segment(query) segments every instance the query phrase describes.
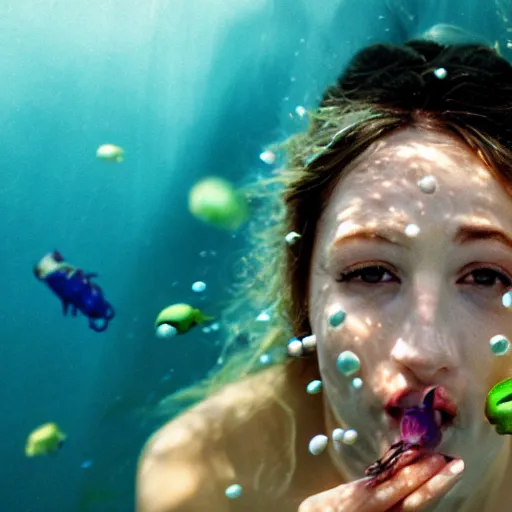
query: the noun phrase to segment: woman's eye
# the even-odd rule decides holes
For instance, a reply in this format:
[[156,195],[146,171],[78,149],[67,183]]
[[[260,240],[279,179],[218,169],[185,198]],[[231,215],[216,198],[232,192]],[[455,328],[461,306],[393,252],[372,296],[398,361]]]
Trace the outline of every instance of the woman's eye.
[[341,274],[338,279],[335,280],[338,282],[344,282],[346,283],[355,281],[362,282],[366,284],[379,284],[393,282],[399,282],[396,276],[386,268],[382,266],[368,266],[349,271]]
[[480,268],[474,270],[468,274],[461,280],[462,284],[471,284],[484,287],[491,287],[498,284],[504,287],[508,287],[512,285],[512,280],[504,274],[491,268]]

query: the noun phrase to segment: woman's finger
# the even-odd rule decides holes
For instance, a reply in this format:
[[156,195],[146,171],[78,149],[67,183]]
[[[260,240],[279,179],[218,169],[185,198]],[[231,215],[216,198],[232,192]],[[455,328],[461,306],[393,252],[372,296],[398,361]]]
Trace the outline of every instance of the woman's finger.
[[409,512],[418,511],[444,495],[455,485],[461,476],[464,470],[464,462],[460,459],[455,459],[449,463],[422,486],[405,498],[401,504],[396,507],[396,512]]
[[337,510],[341,509],[348,512],[387,512],[423,485],[447,465],[445,458],[438,454],[425,456],[399,471],[390,478],[374,487],[368,486],[369,479],[363,479],[342,485],[309,498],[302,503],[298,512],[318,512],[332,509]]
[[418,461],[407,466],[399,471],[392,477],[388,480],[378,485],[368,497],[366,501],[364,510],[370,512],[379,512],[388,510],[421,487],[444,468],[447,464],[445,459],[442,455],[436,454],[423,457]]

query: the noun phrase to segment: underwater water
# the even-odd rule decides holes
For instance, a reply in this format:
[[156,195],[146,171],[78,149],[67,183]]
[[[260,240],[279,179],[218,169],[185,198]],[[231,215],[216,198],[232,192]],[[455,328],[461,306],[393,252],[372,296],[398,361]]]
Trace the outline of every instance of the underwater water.
[[[0,3],[0,273],[2,288],[0,315],[0,512],[97,511],[123,512],[133,510],[134,481],[137,458],[146,438],[162,423],[148,412],[162,397],[202,377],[216,362],[222,345],[222,330],[197,329],[168,341],[155,337],[154,320],[161,309],[176,302],[192,303],[209,315],[218,315],[236,273],[236,261],[244,248],[244,231],[219,230],[195,219],[188,210],[188,192],[199,179],[215,174],[242,186],[256,175],[267,176],[273,169],[258,157],[267,145],[305,127],[307,120],[296,114],[296,107],[314,108],[323,89],[335,79],[351,55],[368,42],[400,41],[423,34],[436,24],[453,24],[495,45],[509,58],[507,23],[512,17],[510,2],[474,0],[357,0],[102,0],[6,0]],[[64,316],[58,298],[33,276],[33,268],[43,255],[56,249],[75,266],[100,275],[96,280],[117,312],[105,333],[92,331],[84,315]],[[27,458],[23,450],[29,433],[45,422],[56,422],[68,438],[55,455]],[[95,157],[98,146],[108,143],[120,145],[126,153],[123,163],[105,162]],[[443,26],[430,34],[465,39],[466,34]],[[191,285],[200,279],[208,285],[203,292],[192,292]]]

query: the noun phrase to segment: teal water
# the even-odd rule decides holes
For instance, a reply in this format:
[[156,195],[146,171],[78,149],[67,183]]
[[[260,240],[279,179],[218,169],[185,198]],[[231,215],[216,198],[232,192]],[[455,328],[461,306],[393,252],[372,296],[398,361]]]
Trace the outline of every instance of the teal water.
[[[510,59],[508,40],[512,6],[505,0],[215,0],[102,0],[4,0],[0,6],[0,273],[2,294],[0,312],[0,512],[97,511],[123,512],[133,510],[135,462],[144,441],[158,423],[139,414],[170,392],[195,381],[217,361],[223,331],[206,333],[199,329],[168,343],[154,338],[153,321],[160,309],[175,302],[193,302],[215,316],[233,278],[236,258],[243,246],[243,230],[234,234],[215,230],[192,218],[187,209],[188,190],[200,178],[213,173],[243,184],[252,176],[272,171],[258,158],[265,145],[304,127],[304,121],[293,115],[296,106],[314,107],[322,90],[336,77],[355,50],[374,41],[400,41],[423,34],[436,24],[454,24],[494,44]],[[84,317],[63,317],[59,302],[32,274],[33,265],[47,252],[58,248],[72,264],[100,274],[98,280],[118,314],[104,334],[91,332]],[[56,421],[69,437],[57,456],[27,459],[23,451],[28,432],[48,421]],[[95,159],[96,147],[107,142],[118,144],[126,150],[126,161],[116,166]],[[454,29],[439,27],[429,35],[463,40],[470,37]],[[208,287],[200,296],[191,291],[192,282],[201,279]]]

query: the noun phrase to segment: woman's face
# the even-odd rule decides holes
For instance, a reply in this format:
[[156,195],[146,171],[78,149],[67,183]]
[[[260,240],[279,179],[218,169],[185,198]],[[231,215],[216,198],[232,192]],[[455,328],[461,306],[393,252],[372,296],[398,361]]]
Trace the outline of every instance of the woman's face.
[[[512,283],[512,200],[481,160],[462,143],[445,133],[413,127],[384,138],[355,162],[336,186],[318,225],[311,269],[309,296],[311,327],[316,335],[319,365],[323,383],[328,428],[354,428],[360,436],[354,445],[335,444],[330,450],[337,463],[353,477],[360,476],[365,467],[383,455],[398,435],[399,423],[386,412],[388,402],[402,392],[423,390],[431,385],[442,385],[457,408],[456,420],[445,432],[439,450],[464,459],[469,480],[473,471],[475,479],[504,445],[505,437],[499,437],[485,419],[484,406],[487,393],[495,383],[509,376],[510,355],[496,356],[491,352],[489,340],[498,333],[512,340],[512,314],[502,304],[502,297]],[[338,371],[336,363],[339,353],[350,350],[360,358],[360,371],[349,378]],[[340,310],[346,313],[345,322],[333,328],[328,319]],[[417,183],[425,176],[434,176],[437,189],[421,188]],[[355,390],[351,380],[356,376],[362,379],[363,387]]]

